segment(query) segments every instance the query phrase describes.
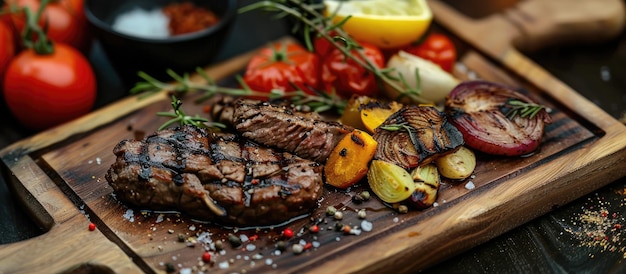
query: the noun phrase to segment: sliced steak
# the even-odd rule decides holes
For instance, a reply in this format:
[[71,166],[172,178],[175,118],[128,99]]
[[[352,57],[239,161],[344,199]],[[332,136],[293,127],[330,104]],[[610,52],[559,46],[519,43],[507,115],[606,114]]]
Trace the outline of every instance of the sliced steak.
[[248,99],[239,99],[234,102],[233,121],[236,130],[245,137],[264,145],[288,151],[297,155],[320,163],[324,163],[339,140],[354,129],[339,123],[323,120],[315,114],[304,115],[297,113],[290,107],[273,105],[266,102]]
[[[231,96],[214,96],[215,98],[208,103],[212,106],[211,111],[211,115],[214,121],[222,123],[229,126],[234,126],[234,113],[238,98]],[[296,116],[300,116],[308,119],[321,120],[323,119],[320,114],[311,110],[308,106],[300,105],[297,106],[283,100],[283,101],[272,102],[271,105],[275,107],[280,108],[285,112],[289,113]],[[261,101],[251,99],[247,99],[247,102],[252,103],[261,103]]]
[[404,168],[408,169],[416,167],[419,165],[429,163],[436,157],[455,150],[464,143],[463,135],[455,126],[448,122],[446,115],[433,107],[427,106],[405,106],[402,109],[388,117],[384,123],[375,130],[374,137],[378,144],[375,158],[394,163]]
[[210,132],[194,126],[185,126],[175,129],[168,129],[156,132],[141,140],[126,140],[119,143],[113,151],[117,157],[105,176],[119,200],[130,205],[152,210],[177,210],[191,217],[234,226],[261,226],[278,224],[307,213],[316,207],[323,190],[322,166],[318,163],[298,157],[286,152],[280,152],[260,146],[248,140],[232,134]]

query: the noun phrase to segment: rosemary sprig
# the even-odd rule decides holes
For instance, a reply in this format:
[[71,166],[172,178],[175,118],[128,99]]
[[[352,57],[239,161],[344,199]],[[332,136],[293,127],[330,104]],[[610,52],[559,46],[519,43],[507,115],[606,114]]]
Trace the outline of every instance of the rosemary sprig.
[[333,93],[317,92],[313,95],[305,92],[294,85],[295,91],[272,90],[270,93],[252,90],[243,80],[238,74],[236,78],[241,88],[224,87],[219,85],[201,68],[196,69],[197,74],[203,78],[206,83],[198,83],[190,80],[189,74],[180,75],[168,68],[167,73],[176,82],[170,83],[165,83],[154,78],[144,72],[139,72],[138,75],[145,81],[137,82],[130,92],[134,94],[143,93],[142,96],[146,96],[163,91],[182,97],[186,94],[192,92],[203,92],[204,94],[196,100],[196,104],[202,102],[217,94],[236,96],[250,96],[272,100],[288,100],[297,105],[305,105],[310,107],[313,111],[320,112],[329,111],[333,110],[342,113],[347,104],[346,100]]
[[408,134],[410,139],[413,146],[417,148],[418,147],[417,134],[416,129],[405,122],[402,122],[404,123],[385,125],[381,125],[379,128],[383,130],[392,131],[398,131],[405,130]]
[[185,114],[181,108],[182,104],[181,100],[174,95],[172,95],[172,100],[171,104],[175,112],[157,112],[157,116],[172,117],[172,118],[159,127],[158,130],[162,130],[175,123],[179,123],[182,125],[193,125],[198,127],[207,128],[214,127],[221,128],[225,128],[225,125],[221,124],[222,123],[211,122],[207,119],[198,115],[194,116],[189,116]]
[[531,119],[535,117],[542,109],[546,109],[546,107],[538,104],[525,102],[514,98],[509,98],[504,106],[505,112],[506,117],[511,120],[518,116],[522,118],[527,118]]

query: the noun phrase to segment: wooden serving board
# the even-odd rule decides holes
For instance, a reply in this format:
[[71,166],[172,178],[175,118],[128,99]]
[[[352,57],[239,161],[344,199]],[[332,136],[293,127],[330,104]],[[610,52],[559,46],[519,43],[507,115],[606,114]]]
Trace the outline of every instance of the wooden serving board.
[[[367,184],[362,183],[348,190],[326,188],[324,198],[311,215],[284,225],[255,229],[228,228],[189,219],[175,213],[144,212],[118,203],[103,176],[115,159],[111,149],[121,140],[141,137],[156,130],[167,119],[154,116],[157,111],[171,111],[170,100],[164,92],[144,99],[131,96],[74,121],[13,144],[0,152],[7,180],[28,211],[45,230],[45,234],[32,239],[0,246],[0,273],[73,272],[83,271],[127,273],[163,273],[169,264],[178,271],[182,269],[229,273],[275,272],[279,273],[308,272],[314,273],[385,272],[412,272],[426,268],[483,242],[626,175],[626,127],[517,52],[512,46],[498,48],[502,54],[493,54],[446,23],[449,18],[462,18],[437,1],[431,1],[438,23],[450,30],[463,50],[459,62],[467,69],[455,71],[458,77],[465,79],[477,77],[518,87],[543,104],[550,106],[553,123],[547,126],[541,149],[529,157],[514,158],[492,157],[480,154],[474,177],[467,181],[444,183],[435,206],[426,210],[400,214],[375,198],[355,204],[350,197],[365,189]],[[205,69],[213,79],[229,83],[233,75],[241,71],[254,52]],[[358,228],[363,220],[357,217],[357,209],[364,209],[374,229],[353,235],[334,230],[336,222]],[[191,103],[193,98],[187,98],[183,107],[187,113],[202,113],[203,106]],[[338,221],[324,213],[329,205],[343,211],[344,218]],[[248,238],[240,247],[231,247],[228,243],[229,234]],[[312,244],[301,254],[293,254],[291,247],[295,243]],[[287,226],[297,233],[293,238],[283,239],[280,232]],[[212,252],[212,263],[204,264],[200,258],[206,249]],[[225,240],[224,251],[213,251],[214,243]],[[276,252],[279,239],[287,243],[286,251]],[[317,223],[321,231],[312,234],[307,228]],[[91,221],[97,225],[95,232],[87,230]],[[203,82],[195,76],[194,81]]]

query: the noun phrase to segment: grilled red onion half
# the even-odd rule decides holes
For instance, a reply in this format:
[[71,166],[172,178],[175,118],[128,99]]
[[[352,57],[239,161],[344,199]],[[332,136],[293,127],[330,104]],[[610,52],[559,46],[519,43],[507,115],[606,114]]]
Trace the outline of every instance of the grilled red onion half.
[[446,99],[445,104],[445,110],[450,120],[462,133],[467,146],[479,151],[490,154],[508,156],[516,156],[528,154],[536,150],[541,142],[544,131],[544,125],[551,122],[551,118],[545,108],[535,103],[528,97],[509,87],[488,81],[477,80],[463,82],[453,89]]

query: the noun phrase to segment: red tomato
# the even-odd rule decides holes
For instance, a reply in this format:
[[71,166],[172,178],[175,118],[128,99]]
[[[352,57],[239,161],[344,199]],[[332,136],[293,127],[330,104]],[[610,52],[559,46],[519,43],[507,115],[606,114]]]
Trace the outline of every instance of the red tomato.
[[445,35],[437,33],[430,33],[424,41],[417,45],[406,48],[405,51],[412,54],[431,61],[439,65],[444,70],[451,73],[457,58],[456,49],[452,41]]
[[10,28],[2,21],[0,21],[0,86],[2,83],[2,77],[9,63],[15,54],[15,48],[14,37],[12,32]]
[[[59,0],[48,2],[38,23],[42,27],[47,24],[47,35],[49,39],[58,43],[66,43],[82,51],[86,51],[89,43],[88,28],[88,24],[84,12],[84,5],[83,0]],[[26,7],[30,9],[33,14],[38,10],[41,1],[37,0],[7,0],[5,5],[16,5],[19,7]],[[17,29],[21,32],[24,28],[24,14],[17,14],[11,17]]]
[[[380,89],[374,74],[365,69],[355,61],[346,57],[338,48],[333,48],[323,58],[322,63],[321,76],[325,91],[331,91],[334,89],[341,97],[348,98],[354,94],[370,96],[376,96]],[[373,45],[361,42],[362,51],[366,57],[375,65],[381,69],[384,65],[384,57],[380,49]],[[353,54],[358,56],[357,50],[353,50]]]
[[24,50],[11,61],[5,75],[4,88],[5,101],[15,118],[26,127],[35,130],[42,130],[71,120],[89,112],[94,105],[96,94],[96,80],[92,67],[84,56],[74,48],[64,44],[56,43],[53,54],[39,55],[31,49]]
[[277,89],[285,91],[295,91],[293,85],[306,92],[312,94],[315,92],[310,89],[317,89],[319,82],[318,76],[319,66],[319,60],[316,55],[308,51],[303,47],[294,43],[276,43],[261,50],[249,62],[243,79],[252,90],[259,91],[269,92],[273,89]]
[[[322,37],[319,37],[314,40],[314,49],[316,54],[322,58],[330,52],[335,48],[328,40]],[[327,35],[334,38],[336,36],[337,36],[336,32],[332,31]],[[343,42],[341,41],[337,41],[337,43],[341,44]]]

